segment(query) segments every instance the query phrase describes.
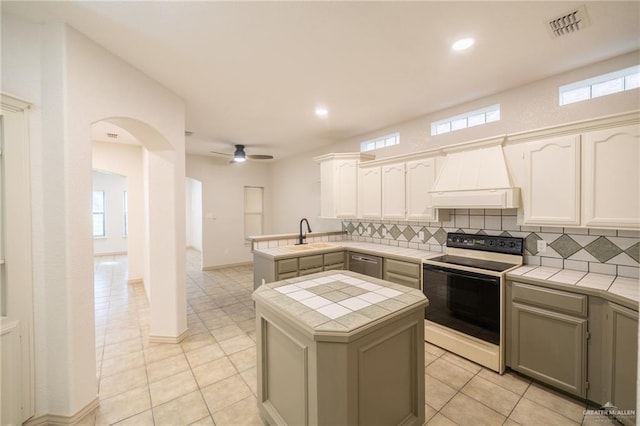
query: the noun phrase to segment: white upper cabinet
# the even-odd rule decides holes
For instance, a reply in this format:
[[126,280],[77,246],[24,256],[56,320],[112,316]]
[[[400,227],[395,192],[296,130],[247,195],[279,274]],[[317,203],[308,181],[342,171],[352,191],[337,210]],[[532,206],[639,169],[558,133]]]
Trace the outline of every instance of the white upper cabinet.
[[342,218],[353,218],[357,216],[357,188],[358,162],[351,160],[338,160],[335,165],[336,181],[335,192],[336,196],[335,217]]
[[405,207],[405,163],[398,164],[386,165],[381,167],[382,183],[382,219],[404,219],[406,214]]
[[381,168],[379,167],[373,167],[361,168],[359,174],[358,186],[359,208],[359,217],[369,219],[381,219],[381,213],[382,201],[381,192]]
[[586,227],[612,227],[636,229],[640,227],[640,141],[639,128],[636,124],[622,127],[593,131],[584,134],[582,145],[583,171],[583,222]]
[[604,118],[562,127],[526,133],[510,137],[511,144],[506,147],[507,158],[517,184],[521,184],[523,205],[519,214],[520,222],[525,225],[558,226],[640,230],[640,132],[638,124],[640,120],[637,113],[629,113],[618,116]]
[[320,163],[320,185],[321,207],[320,216],[326,218],[353,218],[357,217],[357,204],[358,199],[357,195],[358,185],[358,166],[360,160],[371,160],[375,156],[356,153],[350,153],[346,154],[329,154],[314,158],[314,161]]
[[406,219],[420,221],[437,221],[437,210],[432,207],[430,193],[436,178],[436,158],[427,158],[422,160],[411,161],[406,163]]
[[523,203],[523,223],[529,225],[572,225],[576,226],[580,224],[580,136],[570,135],[527,143],[524,152],[525,183],[522,189]]

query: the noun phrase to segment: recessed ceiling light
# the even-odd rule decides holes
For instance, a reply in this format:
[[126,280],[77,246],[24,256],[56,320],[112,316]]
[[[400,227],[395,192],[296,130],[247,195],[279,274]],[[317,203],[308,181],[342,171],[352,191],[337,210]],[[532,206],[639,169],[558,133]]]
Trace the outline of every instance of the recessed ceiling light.
[[472,38],[465,38],[458,40],[452,45],[452,49],[458,51],[464,50],[470,48],[475,42],[476,41]]
[[328,110],[324,107],[316,107],[315,110],[316,117],[325,118],[328,116]]

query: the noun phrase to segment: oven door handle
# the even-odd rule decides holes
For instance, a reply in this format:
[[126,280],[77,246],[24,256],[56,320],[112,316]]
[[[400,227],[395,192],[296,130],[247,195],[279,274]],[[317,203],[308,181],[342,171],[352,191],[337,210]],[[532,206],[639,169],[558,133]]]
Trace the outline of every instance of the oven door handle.
[[485,282],[491,284],[495,285],[499,285],[500,281],[500,277],[487,276],[471,272],[460,270],[425,264],[423,267],[424,270],[431,272],[449,276],[454,275],[461,275],[467,278]]

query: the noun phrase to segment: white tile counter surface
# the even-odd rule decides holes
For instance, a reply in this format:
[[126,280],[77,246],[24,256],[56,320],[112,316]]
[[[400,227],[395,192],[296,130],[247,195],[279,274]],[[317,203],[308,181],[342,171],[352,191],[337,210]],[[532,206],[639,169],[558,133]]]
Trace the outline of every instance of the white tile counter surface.
[[514,280],[530,281],[536,284],[546,285],[554,288],[577,292],[601,297],[637,310],[640,300],[640,281],[636,278],[631,278],[572,270],[528,265],[524,265],[507,273],[507,279]]
[[396,258],[396,259],[420,262],[424,259],[442,255],[442,253],[402,247],[371,243],[348,241],[334,241],[326,244],[331,246],[315,249],[298,251],[292,250],[282,246],[269,248],[257,248],[252,251],[256,254],[276,259],[291,257],[296,257],[328,252],[343,249],[360,252],[366,254]]
[[272,307],[306,329],[312,334],[349,335],[370,324],[404,311],[427,306],[428,301],[421,291],[407,287],[348,271],[327,271],[309,275],[266,284],[259,287],[253,294],[253,299],[258,303]]

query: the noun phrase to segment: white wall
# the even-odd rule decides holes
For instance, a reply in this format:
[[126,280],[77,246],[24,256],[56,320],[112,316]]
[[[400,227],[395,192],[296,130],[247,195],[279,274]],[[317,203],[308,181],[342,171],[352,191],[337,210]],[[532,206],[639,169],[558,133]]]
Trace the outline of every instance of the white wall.
[[[399,145],[372,152],[379,158],[435,148],[504,134],[515,133],[564,124],[638,109],[640,105],[637,89],[564,106],[558,106],[558,86],[639,64],[640,51],[631,53],[512,89],[484,98],[386,127],[378,131],[347,139],[332,146],[330,152],[352,152],[359,151],[359,142],[394,132],[399,132],[401,142]],[[501,119],[496,122],[435,136],[430,136],[430,126],[432,122],[494,104],[501,104]]]
[[196,179],[186,178],[185,184],[186,212],[186,226],[187,230],[186,237],[186,243],[187,247],[196,249],[202,253],[202,183]]
[[[92,162],[93,168],[119,174],[126,177],[126,186],[128,201],[128,234],[125,240],[126,244],[125,250],[128,257],[128,280],[143,280],[145,255],[144,250],[144,234],[145,230],[142,170],[142,146],[93,141],[92,146]],[[94,250],[96,247],[96,240],[94,240]]]
[[278,161],[271,166],[271,173],[272,193],[268,200],[268,206],[271,213],[271,233],[298,233],[300,220],[306,216],[313,232],[341,230],[341,222],[337,220],[319,218],[320,214],[320,184],[319,165],[312,160],[313,157],[327,153],[327,149],[323,149],[305,153],[291,158],[286,158]]
[[124,195],[127,185],[127,177],[116,174],[102,172],[93,170],[93,191],[100,191],[104,192],[104,205],[105,213],[104,217],[105,227],[105,237],[94,237],[93,243],[94,251],[94,255],[117,254],[126,254],[127,250],[127,241],[124,232]]
[[[186,172],[187,176],[202,182],[202,248],[203,268],[207,268],[248,262],[252,261],[251,246],[244,240],[244,186],[253,186],[264,187],[265,204],[268,205],[268,201],[272,195],[269,180],[269,164],[249,161],[241,164],[233,164],[210,157],[191,155],[187,155],[186,164]],[[265,212],[265,234],[271,233],[269,212]]]
[[[359,152],[360,142],[395,132],[400,132],[400,144],[372,152],[379,159],[414,152],[510,133],[515,133],[634,110],[640,108],[637,89],[562,107],[558,106],[558,86],[638,64],[639,51],[628,54],[555,76],[471,102],[382,128],[377,131],[342,140],[324,149],[277,161],[272,167],[273,197],[271,207],[273,233],[290,233],[293,218],[306,216],[316,221],[319,214],[319,184],[319,166],[310,161],[313,156],[334,152]],[[430,126],[431,122],[491,105],[501,104],[501,121],[431,137]],[[326,229],[340,230],[340,223],[330,223],[317,225],[318,230]]]
[[[97,392],[93,295],[93,245],[90,209],[92,186],[91,123],[105,119],[127,118],[155,130],[146,133],[143,143],[152,151],[149,174],[151,200],[155,211],[154,221],[147,223],[155,245],[163,248],[163,253],[146,256],[158,284],[151,300],[150,334],[174,338],[186,331],[186,316],[184,186],[184,103],[169,91],[72,29],[60,24],[34,25],[3,12],[2,17],[2,91],[31,102],[29,135],[31,159],[33,252],[33,292],[35,345],[36,416],[51,414],[71,416],[96,403]],[[145,132],[129,131],[135,136]]]

